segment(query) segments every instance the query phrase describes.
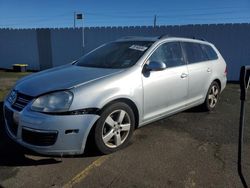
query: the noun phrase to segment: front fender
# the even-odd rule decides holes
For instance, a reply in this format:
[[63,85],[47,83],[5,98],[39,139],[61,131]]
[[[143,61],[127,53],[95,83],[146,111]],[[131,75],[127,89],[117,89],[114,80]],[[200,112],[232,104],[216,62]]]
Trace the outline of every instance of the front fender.
[[75,110],[87,108],[95,108],[102,109],[106,105],[111,102],[115,100],[122,99],[127,99],[133,102],[136,106],[140,117],[142,116],[143,112],[143,89],[140,74],[136,73],[137,72],[123,75],[119,75],[108,79],[104,79],[85,85],[81,87],[77,87],[70,90],[74,93],[74,99],[72,104],[69,110]]

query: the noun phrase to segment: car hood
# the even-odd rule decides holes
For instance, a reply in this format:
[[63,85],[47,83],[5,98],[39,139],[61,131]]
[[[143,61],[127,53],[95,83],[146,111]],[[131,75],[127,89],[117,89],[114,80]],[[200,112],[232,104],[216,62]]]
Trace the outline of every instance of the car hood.
[[36,73],[26,77],[17,82],[15,89],[20,92],[34,97],[49,92],[59,90],[69,89],[70,88],[88,83],[111,75],[116,74],[122,71],[122,69],[110,69],[98,68],[84,67],[73,65],[67,65],[63,66]]

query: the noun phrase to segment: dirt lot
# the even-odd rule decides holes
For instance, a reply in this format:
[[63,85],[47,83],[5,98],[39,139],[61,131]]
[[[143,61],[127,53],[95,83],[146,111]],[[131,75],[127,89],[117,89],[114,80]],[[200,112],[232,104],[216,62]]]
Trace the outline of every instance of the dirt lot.
[[[201,112],[196,109],[186,111],[151,124],[136,130],[131,144],[126,148],[120,151],[110,155],[102,156],[91,149],[91,144],[84,155],[73,157],[65,157],[61,158],[46,156],[41,156],[23,148],[10,141],[4,133],[2,111],[0,110],[0,178],[0,185],[4,187],[89,187],[204,187],[241,187],[237,172],[237,150],[238,128],[240,104],[239,97],[239,86],[235,84],[228,84],[215,111],[211,113]],[[250,182],[250,99],[247,104],[247,124],[245,132],[244,158],[243,169],[249,184]],[[16,76],[11,77],[11,82],[0,71],[0,84],[1,100],[10,86],[14,83]]]

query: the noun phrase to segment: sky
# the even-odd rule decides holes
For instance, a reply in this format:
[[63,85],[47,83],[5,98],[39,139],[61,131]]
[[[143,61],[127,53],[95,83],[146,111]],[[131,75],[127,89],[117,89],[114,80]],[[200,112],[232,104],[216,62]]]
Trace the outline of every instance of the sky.
[[81,20],[76,20],[76,26],[81,27],[83,23],[85,27],[108,26],[151,26],[154,22],[154,17],[156,14],[156,25],[174,25],[224,23],[250,23],[250,0],[170,0],[154,0],[148,1],[144,0],[98,0],[15,0],[0,0],[0,28],[56,28],[73,27],[74,23],[74,12],[83,13],[85,19]]

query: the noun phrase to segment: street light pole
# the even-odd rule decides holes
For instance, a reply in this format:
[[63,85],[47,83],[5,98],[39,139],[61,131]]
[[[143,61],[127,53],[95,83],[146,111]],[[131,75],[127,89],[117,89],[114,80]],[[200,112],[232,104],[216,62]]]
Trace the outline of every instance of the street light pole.
[[84,14],[81,12],[82,13],[78,12],[80,13],[74,12],[74,29],[76,26],[76,21],[78,20],[82,20],[82,46],[84,49],[85,44],[84,29]]

